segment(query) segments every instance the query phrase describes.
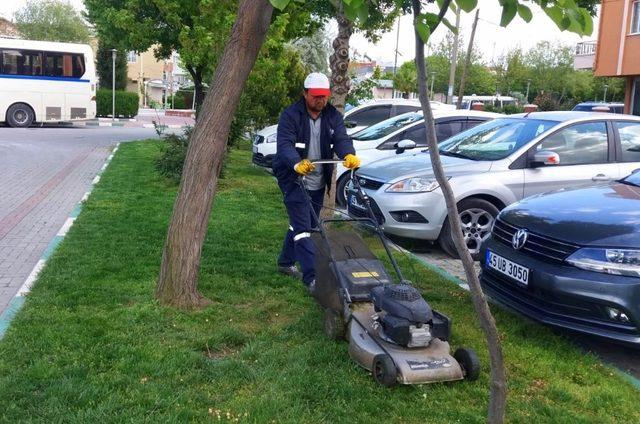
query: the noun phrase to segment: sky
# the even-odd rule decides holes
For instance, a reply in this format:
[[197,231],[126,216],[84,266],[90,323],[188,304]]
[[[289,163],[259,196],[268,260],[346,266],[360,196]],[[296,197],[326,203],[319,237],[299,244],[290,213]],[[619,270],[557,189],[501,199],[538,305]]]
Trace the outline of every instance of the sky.
[[[499,27],[501,10],[498,0],[480,0],[478,4],[480,9],[480,19],[476,33],[476,45],[480,50],[486,62],[490,62],[512,48],[518,46],[526,50],[534,46],[541,41],[549,41],[569,45],[573,45],[582,40],[579,36],[566,32],[561,32],[549,18],[536,5],[531,5],[534,16],[532,22],[527,24],[518,17],[506,28]],[[372,59],[385,64],[393,64],[396,41],[396,25],[394,30],[382,36],[378,43],[374,44],[369,42],[359,34],[352,35],[351,44],[352,48],[361,56],[366,55]],[[415,46],[413,29],[411,16],[407,15],[400,18],[400,28],[398,48],[398,66],[402,63],[413,59]],[[26,4],[27,0],[0,0],[0,16],[11,19],[15,12]],[[460,32],[465,40],[469,39],[474,15],[462,12],[461,17]],[[440,26],[432,36],[431,43],[436,44],[444,38],[448,30],[445,26]],[[84,10],[83,0],[66,0],[79,10]],[[594,33],[583,40],[596,39],[598,24],[597,17],[594,21]],[[334,22],[328,29],[329,34],[333,35],[337,34],[337,26]],[[448,19],[453,23],[455,19],[453,13],[449,13]]]

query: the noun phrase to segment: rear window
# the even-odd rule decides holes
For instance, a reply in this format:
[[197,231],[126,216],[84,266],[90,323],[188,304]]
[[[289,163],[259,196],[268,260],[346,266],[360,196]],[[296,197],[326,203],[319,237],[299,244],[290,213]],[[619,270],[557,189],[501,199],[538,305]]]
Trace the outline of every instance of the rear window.
[[85,67],[84,56],[80,54],[45,52],[45,56],[44,75],[52,77],[66,77],[79,78],[83,76],[85,72]]

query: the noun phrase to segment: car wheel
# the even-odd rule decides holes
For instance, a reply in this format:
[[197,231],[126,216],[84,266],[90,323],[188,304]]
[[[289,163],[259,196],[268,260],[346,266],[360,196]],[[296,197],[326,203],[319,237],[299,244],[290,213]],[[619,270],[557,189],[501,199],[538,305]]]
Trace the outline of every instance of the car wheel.
[[[482,242],[489,236],[494,221],[499,212],[498,208],[491,203],[485,200],[477,198],[465,199],[458,203],[458,209],[461,222],[464,241],[473,259],[478,260]],[[439,240],[439,244],[446,253],[455,258],[459,258],[453,239],[449,219],[447,218],[442,228]]]
[[379,354],[374,357],[372,368],[372,373],[375,381],[384,386],[389,387],[395,386],[397,383],[397,370],[390,356],[386,354]]
[[349,171],[345,175],[341,176],[337,183],[336,188],[336,202],[340,207],[345,208],[347,207],[347,190],[349,179]]
[[6,120],[9,126],[16,128],[25,128],[30,126],[33,122],[35,118],[34,112],[32,111],[31,107],[26,104],[22,103],[16,103],[8,108],[6,115]]
[[480,363],[477,355],[474,350],[467,348],[458,348],[453,355],[456,360],[460,365],[463,371],[464,378],[468,380],[472,381],[476,380],[479,376],[480,372]]

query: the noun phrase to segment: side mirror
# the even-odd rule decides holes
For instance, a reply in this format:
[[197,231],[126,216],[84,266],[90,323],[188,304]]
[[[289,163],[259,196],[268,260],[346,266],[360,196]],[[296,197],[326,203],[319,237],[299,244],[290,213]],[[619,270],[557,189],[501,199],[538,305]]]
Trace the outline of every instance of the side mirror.
[[560,164],[560,158],[558,154],[552,151],[547,150],[543,150],[535,153],[533,160],[531,164],[536,167],[543,166],[551,166]]
[[354,128],[357,126],[357,123],[353,121],[347,121],[349,120],[345,121],[344,122],[345,127],[349,129]]
[[399,141],[396,145],[396,154],[400,154],[404,152],[406,150],[414,149],[416,147],[416,143],[413,140],[406,139]]

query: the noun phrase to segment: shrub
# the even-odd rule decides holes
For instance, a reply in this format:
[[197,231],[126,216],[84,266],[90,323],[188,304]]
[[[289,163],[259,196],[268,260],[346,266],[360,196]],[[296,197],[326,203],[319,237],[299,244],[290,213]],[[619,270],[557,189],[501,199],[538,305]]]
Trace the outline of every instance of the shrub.
[[554,111],[559,110],[559,103],[551,94],[547,93],[541,93],[535,98],[533,103],[539,106],[539,111]]
[[[115,110],[116,116],[127,117],[132,117],[137,116],[139,104],[139,97],[138,93],[125,91],[120,91],[116,90],[115,95]],[[98,89],[96,99],[97,115],[105,117],[111,115],[112,111],[112,91],[107,89]]]
[[182,135],[174,134],[168,134],[161,136],[164,142],[161,146],[161,155],[155,162],[155,167],[160,174],[172,180],[178,184],[181,177],[189,141],[193,128],[188,126],[184,131]]
[[524,107],[519,105],[511,104],[506,104],[502,109],[503,113],[508,115],[512,114],[523,113],[524,111]]

